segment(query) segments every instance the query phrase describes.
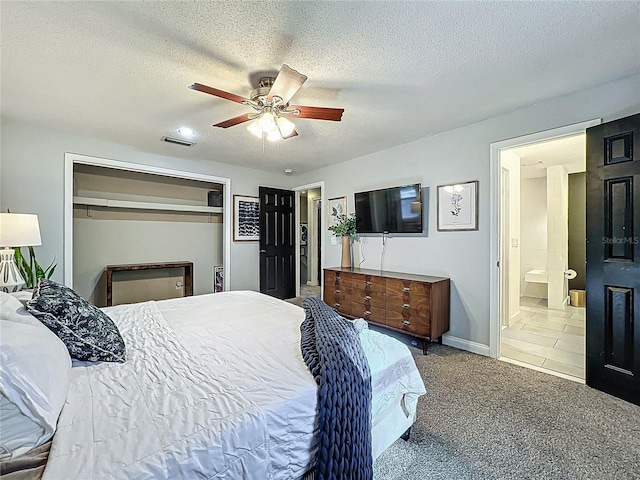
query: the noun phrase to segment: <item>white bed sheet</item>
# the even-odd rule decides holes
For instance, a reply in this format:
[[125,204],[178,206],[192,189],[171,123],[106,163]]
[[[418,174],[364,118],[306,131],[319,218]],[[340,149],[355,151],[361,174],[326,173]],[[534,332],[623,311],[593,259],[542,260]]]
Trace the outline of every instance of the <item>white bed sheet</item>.
[[[43,479],[162,478],[249,478],[262,479],[299,478],[310,466],[314,449],[314,422],[316,403],[316,385],[301,357],[299,327],[305,316],[301,308],[255,292],[227,292],[201,296],[109,308],[105,310],[118,325],[127,346],[127,362],[123,364],[103,364],[74,367],[71,390],[60,418]],[[383,418],[401,402],[409,420],[413,417],[418,397],[425,392],[424,386],[409,350],[394,338],[369,330],[363,330],[359,335],[372,372],[374,434],[376,420]]]

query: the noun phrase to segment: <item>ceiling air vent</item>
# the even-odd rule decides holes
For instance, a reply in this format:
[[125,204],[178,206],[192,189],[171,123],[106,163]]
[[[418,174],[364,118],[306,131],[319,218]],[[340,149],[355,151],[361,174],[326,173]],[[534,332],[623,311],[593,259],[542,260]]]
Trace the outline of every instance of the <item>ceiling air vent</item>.
[[173,144],[189,147],[190,147],[196,144],[194,143],[186,140],[170,137],[164,136],[166,137],[162,137],[162,141]]

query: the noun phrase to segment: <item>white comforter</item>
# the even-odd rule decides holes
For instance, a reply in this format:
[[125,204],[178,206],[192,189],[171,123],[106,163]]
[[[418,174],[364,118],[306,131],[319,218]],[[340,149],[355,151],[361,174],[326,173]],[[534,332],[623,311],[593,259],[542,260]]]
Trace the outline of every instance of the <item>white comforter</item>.
[[[299,478],[310,466],[314,449],[314,422],[316,403],[316,385],[301,357],[299,325],[305,317],[302,308],[253,292],[228,292],[180,299],[112,307],[105,310],[118,326],[127,345],[127,360],[125,364],[102,363],[74,367],[71,389],[60,418],[43,479],[171,478],[282,479]],[[402,398],[408,415],[414,415],[417,398],[424,393],[424,386],[408,349],[393,338],[364,329],[360,335],[372,372],[373,399],[372,412],[374,422]]]

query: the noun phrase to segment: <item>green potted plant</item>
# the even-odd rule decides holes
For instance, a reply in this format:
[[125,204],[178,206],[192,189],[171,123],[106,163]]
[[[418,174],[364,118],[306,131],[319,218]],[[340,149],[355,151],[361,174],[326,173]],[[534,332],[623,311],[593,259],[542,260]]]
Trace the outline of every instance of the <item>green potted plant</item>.
[[347,268],[351,268],[352,265],[351,260],[351,238],[356,236],[357,232],[356,227],[356,218],[354,213],[348,214],[350,215],[340,214],[336,216],[337,223],[329,228],[336,236],[342,238],[342,252],[341,267]]
[[29,245],[29,261],[23,256],[20,247],[14,248],[15,254],[15,261],[18,269],[25,281],[25,289],[33,289],[37,285],[38,279],[43,278],[50,279],[53,274],[57,264],[54,264],[55,258],[47,268],[44,268],[37,262],[35,252],[33,247]]

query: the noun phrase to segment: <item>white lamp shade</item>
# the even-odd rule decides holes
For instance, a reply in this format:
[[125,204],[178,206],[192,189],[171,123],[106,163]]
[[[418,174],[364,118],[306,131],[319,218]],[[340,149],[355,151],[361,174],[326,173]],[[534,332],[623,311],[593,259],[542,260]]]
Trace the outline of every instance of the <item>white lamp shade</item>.
[[249,131],[251,133],[258,138],[262,138],[263,133],[261,128],[258,122],[260,121],[256,120],[250,124],[247,128]]
[[278,141],[282,139],[282,137],[278,131],[277,129],[272,131],[267,134],[267,139],[269,142],[273,142]]
[[271,132],[276,129],[276,125],[274,117],[270,112],[265,112],[259,119],[259,125],[263,132]]
[[41,240],[37,214],[32,214],[0,213],[0,247],[41,246]]
[[295,126],[293,122],[288,119],[284,117],[279,117],[277,120],[277,124],[281,134],[283,138],[289,137],[293,133]]

